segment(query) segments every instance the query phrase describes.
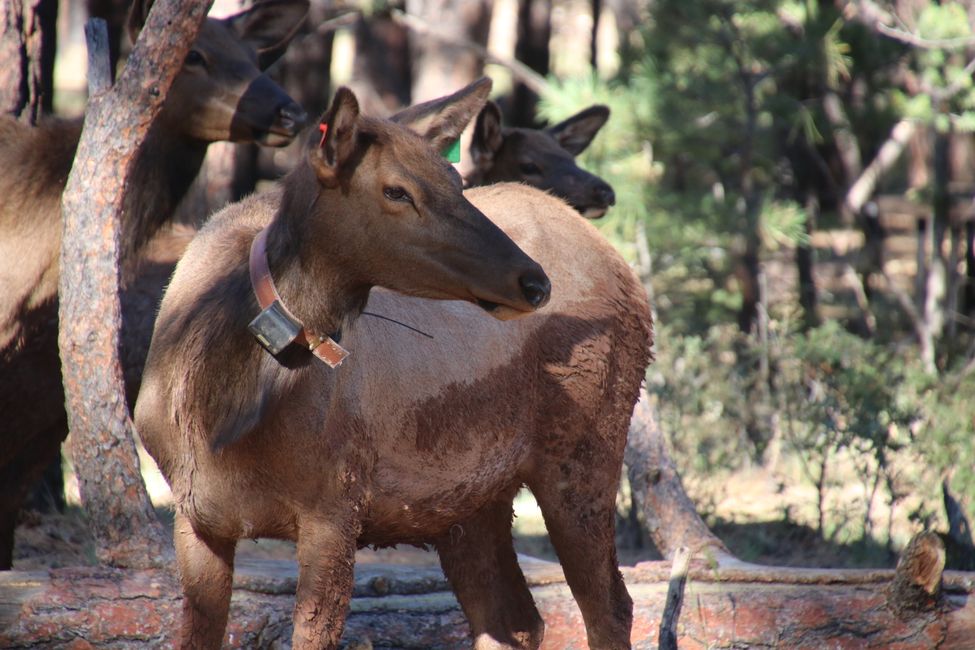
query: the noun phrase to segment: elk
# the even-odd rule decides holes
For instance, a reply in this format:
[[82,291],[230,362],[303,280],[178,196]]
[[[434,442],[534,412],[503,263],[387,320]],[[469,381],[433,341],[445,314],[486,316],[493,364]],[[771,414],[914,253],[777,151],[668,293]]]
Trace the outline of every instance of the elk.
[[474,127],[470,148],[473,168],[466,178],[469,186],[480,186],[501,182],[522,182],[549,192],[565,200],[586,218],[595,219],[601,217],[615,202],[615,194],[611,186],[602,179],[578,167],[574,158],[587,148],[597,133],[610,117],[609,107],[594,105],[545,130],[502,127],[500,108],[493,102],[488,102],[479,114]]
[[[221,20],[207,18],[134,165],[132,189],[128,192],[121,227],[123,338],[122,351],[131,402],[134,398],[161,292],[187,237],[162,230],[201,167],[209,142],[225,140],[281,146],[290,142],[307,119],[301,108],[262,71],[283,53],[307,13],[307,0],[264,0],[248,10]],[[81,133],[81,122],[52,121],[33,129],[0,115],[0,271],[0,458],[0,569],[11,568],[15,522],[27,492],[46,466],[57,459],[67,428],[57,342],[57,295],[61,233],[60,201]],[[151,3],[136,2],[129,17],[129,34],[135,40]]]
[[[432,545],[468,619],[478,648],[537,648],[545,630],[511,546],[512,499],[523,484],[534,492],[586,624],[591,648],[628,648],[633,606],[618,570],[614,540],[614,508],[628,423],[650,353],[652,326],[644,290],[628,266],[598,232],[563,201],[522,184],[502,184],[461,192],[460,178],[437,155],[484,102],[487,84],[480,81],[450,97],[408,110],[385,122],[360,116],[352,93],[340,89],[323,119],[324,138],[277,188],[230,206],[211,218],[187,249],[163,298],[135,410],[136,427],[175,495],[175,551],[184,595],[180,647],[219,647],[227,623],[236,542],[243,538],[271,537],[296,540],[299,574],[294,613],[293,648],[337,648],[352,590],[356,547],[407,544]],[[268,274],[294,318],[316,332],[339,332],[351,356],[335,369],[293,344],[273,356],[247,330],[267,300],[254,298]],[[501,232],[544,268],[553,288],[547,305],[549,282]],[[358,316],[368,301],[368,310],[404,324]]]

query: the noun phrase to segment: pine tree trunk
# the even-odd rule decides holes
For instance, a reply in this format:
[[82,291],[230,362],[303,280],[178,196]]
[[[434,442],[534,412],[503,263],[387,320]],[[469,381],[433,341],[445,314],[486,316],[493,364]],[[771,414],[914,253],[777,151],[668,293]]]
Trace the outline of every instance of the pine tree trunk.
[[[518,30],[514,57],[541,75],[547,75],[549,71],[549,43],[551,36],[551,0],[519,0]],[[510,110],[507,116],[509,125],[528,128],[538,126],[535,114],[538,95],[522,83],[515,84]]]
[[492,0],[473,0],[469,2],[454,2],[447,0],[407,0],[406,6],[409,13],[420,18],[427,24],[436,26],[437,31],[451,38],[451,44],[432,37],[412,38],[410,44],[412,58],[413,80],[411,101],[415,103],[435,98],[454,91],[473,81],[483,72],[483,62],[476,53],[455,43],[466,41],[482,46],[486,46],[492,11]]
[[355,26],[356,51],[353,89],[360,98],[365,114],[388,115],[411,103],[410,41],[407,27],[393,19],[388,12],[360,17]]
[[50,114],[53,109],[53,74],[56,45],[57,0],[38,0],[34,2],[24,2],[20,0],[7,0],[0,8],[0,112],[16,116],[26,123],[34,124],[41,114]]
[[[61,202],[64,225],[59,292],[59,340],[72,452],[83,503],[96,540],[96,553],[100,561],[111,565],[141,567],[157,565],[166,559],[170,546],[154,514],[143,483],[126,404],[119,354],[119,231],[126,181],[137,153],[210,7],[206,0],[160,0],[156,2],[118,83],[112,88],[108,57],[107,31],[102,21],[91,21],[89,39],[89,102],[84,129]],[[101,22],[101,31],[92,27]]]
[[805,201],[806,213],[805,231],[810,240],[798,243],[796,253],[796,262],[798,275],[799,297],[800,305],[803,311],[803,321],[806,328],[815,327],[821,323],[818,311],[818,295],[814,272],[816,260],[815,250],[811,240],[812,234],[816,231],[819,209],[819,202],[814,192],[810,190]]

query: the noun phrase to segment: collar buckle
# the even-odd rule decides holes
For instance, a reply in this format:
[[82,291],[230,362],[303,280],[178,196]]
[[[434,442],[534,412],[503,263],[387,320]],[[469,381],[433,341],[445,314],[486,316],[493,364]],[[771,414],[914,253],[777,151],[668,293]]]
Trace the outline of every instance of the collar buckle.
[[311,353],[332,368],[338,367],[350,353],[328,336],[321,336],[306,328],[285,306],[273,283],[267,260],[266,249],[267,228],[263,228],[255,237],[251,246],[249,260],[249,270],[252,287],[262,310],[248,325],[248,329],[269,353],[276,356],[292,343],[306,346]]

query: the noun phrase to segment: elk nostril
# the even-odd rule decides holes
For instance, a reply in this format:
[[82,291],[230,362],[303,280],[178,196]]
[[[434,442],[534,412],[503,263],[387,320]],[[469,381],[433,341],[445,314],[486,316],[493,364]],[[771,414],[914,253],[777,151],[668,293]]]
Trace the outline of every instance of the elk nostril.
[[550,295],[551,287],[549,279],[542,273],[526,273],[519,278],[519,283],[524,296],[527,301],[533,308],[537,308],[543,305],[548,299]]
[[279,108],[278,119],[280,126],[295,133],[303,127],[307,119],[307,114],[297,104],[291,103]]
[[598,200],[604,205],[610,206],[615,204],[615,194],[612,188],[608,185],[602,185],[597,187],[595,192]]

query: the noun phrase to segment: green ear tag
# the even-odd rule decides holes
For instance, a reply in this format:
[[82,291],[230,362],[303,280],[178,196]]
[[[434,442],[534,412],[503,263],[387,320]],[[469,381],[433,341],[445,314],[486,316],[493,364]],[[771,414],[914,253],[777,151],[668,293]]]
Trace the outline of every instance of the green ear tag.
[[442,156],[450,163],[460,163],[460,141],[459,139],[455,141],[441,152]]

